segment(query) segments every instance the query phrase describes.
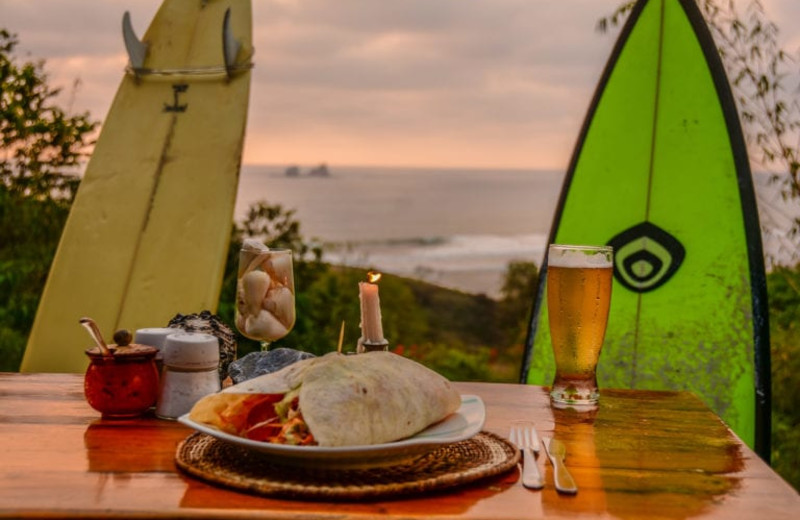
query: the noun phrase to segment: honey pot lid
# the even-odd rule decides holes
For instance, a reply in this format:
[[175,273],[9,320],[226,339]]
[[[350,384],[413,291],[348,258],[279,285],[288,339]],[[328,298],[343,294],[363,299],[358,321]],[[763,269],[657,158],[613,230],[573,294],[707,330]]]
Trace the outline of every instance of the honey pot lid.
[[[111,345],[108,347],[111,352],[112,357],[116,358],[143,357],[155,357],[159,350],[150,346],[138,344],[123,345],[125,346]],[[88,356],[92,358],[102,358],[104,357],[100,348],[96,346],[85,351]]]

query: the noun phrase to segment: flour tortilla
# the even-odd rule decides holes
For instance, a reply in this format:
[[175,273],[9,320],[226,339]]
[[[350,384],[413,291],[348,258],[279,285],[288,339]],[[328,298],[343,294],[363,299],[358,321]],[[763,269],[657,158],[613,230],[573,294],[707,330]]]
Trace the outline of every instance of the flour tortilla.
[[274,373],[261,376],[227,388],[221,392],[204,398],[196,404],[190,415],[193,421],[209,424],[225,431],[241,434],[231,415],[247,415],[245,400],[254,394],[284,394],[299,387],[299,406],[304,419],[319,446],[347,446],[375,444],[394,441],[410,436],[443,419],[458,409],[461,401],[459,395],[446,378],[414,361],[389,352],[372,352],[354,355],[343,355],[334,352],[321,357],[302,360]]

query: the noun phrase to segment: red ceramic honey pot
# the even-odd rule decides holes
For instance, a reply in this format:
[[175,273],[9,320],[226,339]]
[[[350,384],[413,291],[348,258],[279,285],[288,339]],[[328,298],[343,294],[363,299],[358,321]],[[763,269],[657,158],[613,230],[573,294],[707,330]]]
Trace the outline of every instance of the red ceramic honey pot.
[[80,321],[90,332],[97,345],[85,351],[90,360],[84,379],[84,390],[86,399],[90,406],[101,413],[104,418],[129,418],[141,415],[154,406],[158,397],[159,377],[155,362],[156,348],[144,345],[128,344],[132,336],[126,331],[119,331],[114,337],[118,345],[106,345],[95,323],[90,318],[85,318]]
[[140,345],[110,347],[111,355],[104,355],[97,346],[85,351],[90,360],[90,364],[85,374],[84,387],[85,396],[90,406],[107,418],[125,418],[139,416],[155,405],[158,394],[159,377],[155,362],[157,350],[152,347]]

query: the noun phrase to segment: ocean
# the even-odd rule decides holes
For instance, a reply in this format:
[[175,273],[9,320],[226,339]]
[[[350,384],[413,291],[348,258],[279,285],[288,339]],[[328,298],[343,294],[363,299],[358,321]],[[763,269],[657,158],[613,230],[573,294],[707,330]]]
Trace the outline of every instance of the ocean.
[[[541,264],[564,174],[560,171],[491,169],[414,168],[333,166],[328,177],[308,176],[311,167],[302,167],[299,177],[285,175],[286,166],[261,166],[245,165],[242,169],[234,218],[240,221],[252,203],[263,200],[295,210],[304,238],[325,244],[325,260],[332,263],[377,270],[415,278],[463,291],[498,297],[508,262],[520,260]],[[791,264],[797,261],[797,249],[783,230],[800,214],[797,203],[783,202],[776,186],[767,182],[768,175],[756,174],[754,180],[761,217],[767,263]]]
[[295,210],[304,238],[325,244],[325,261],[337,264],[367,268],[415,278],[467,292],[498,296],[508,262],[519,260],[541,263],[564,172],[527,170],[484,169],[409,168],[334,166],[327,177],[309,176],[310,167],[301,168],[299,177],[286,176],[284,166],[260,166],[246,165],[242,167],[235,217],[240,222],[250,205],[261,200]]

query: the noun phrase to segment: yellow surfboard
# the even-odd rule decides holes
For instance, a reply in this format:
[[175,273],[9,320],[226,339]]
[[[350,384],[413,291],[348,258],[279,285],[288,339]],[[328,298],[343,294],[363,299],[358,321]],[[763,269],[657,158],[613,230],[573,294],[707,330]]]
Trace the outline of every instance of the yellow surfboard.
[[84,315],[93,318],[109,340],[114,330],[164,326],[176,314],[216,310],[230,236],[242,153],[249,94],[252,47],[252,17],[250,0],[164,1],[141,41],[136,38],[127,12],[123,20],[123,36],[131,60],[107,117],[73,205],[46,284],[21,366],[21,371],[80,372],[88,365],[84,349],[92,345],[90,338],[78,321]]

